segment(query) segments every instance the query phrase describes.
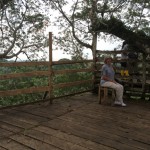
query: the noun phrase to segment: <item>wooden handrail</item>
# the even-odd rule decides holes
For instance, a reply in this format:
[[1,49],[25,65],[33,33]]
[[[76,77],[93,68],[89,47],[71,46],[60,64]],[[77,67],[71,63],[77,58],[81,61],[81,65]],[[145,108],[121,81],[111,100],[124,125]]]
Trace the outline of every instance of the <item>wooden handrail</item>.
[[73,64],[82,63],[86,63],[93,62],[93,59],[89,60],[85,60],[77,61],[70,61],[72,60],[68,61],[53,61],[52,64],[54,65],[67,64]]
[[49,86],[44,86],[40,87],[32,87],[24,89],[9,90],[5,91],[0,91],[0,96],[13,96],[21,94],[35,93],[38,92],[44,92],[49,90]]
[[91,79],[89,80],[75,81],[75,82],[61,83],[62,84],[53,85],[54,88],[61,88],[65,87],[74,86],[87,83],[94,83],[94,79]]
[[1,62],[0,65],[2,67],[12,67],[25,66],[41,66],[39,65],[48,66],[49,64],[49,62],[47,61],[43,61],[39,62]]

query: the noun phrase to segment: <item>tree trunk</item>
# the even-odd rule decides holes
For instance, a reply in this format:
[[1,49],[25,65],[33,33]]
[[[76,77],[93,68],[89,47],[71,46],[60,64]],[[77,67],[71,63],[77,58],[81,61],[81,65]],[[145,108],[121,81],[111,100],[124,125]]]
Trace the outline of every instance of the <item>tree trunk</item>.
[[97,25],[92,26],[92,30],[94,31],[101,32],[105,32],[116,36],[124,40],[137,51],[144,53],[150,53],[150,37],[147,35],[142,31],[137,32],[133,32],[130,28],[124,25],[124,23],[117,19],[113,17],[112,17],[108,20],[106,20],[104,19],[98,22]]
[[93,33],[92,49],[93,59],[93,70],[95,70],[93,74],[94,82],[94,93],[97,93],[98,90],[96,84],[96,69],[97,71],[96,64],[96,56],[97,42],[97,32]]

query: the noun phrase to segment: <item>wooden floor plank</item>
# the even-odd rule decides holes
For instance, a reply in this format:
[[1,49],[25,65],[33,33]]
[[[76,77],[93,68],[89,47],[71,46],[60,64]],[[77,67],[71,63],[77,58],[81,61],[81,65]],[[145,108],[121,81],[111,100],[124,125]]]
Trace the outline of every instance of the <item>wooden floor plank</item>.
[[0,140],[0,146],[4,146],[2,147],[9,150],[33,150],[33,149],[26,146],[11,139],[7,138]]
[[[44,105],[44,104],[37,108],[36,109],[31,107],[33,109],[27,109],[22,107],[21,110],[19,107],[15,108],[17,110],[27,112],[31,114],[38,115],[44,117],[48,117],[46,118],[52,119],[57,116],[60,116],[66,113],[74,110],[81,107],[86,105],[87,104],[91,102],[85,101],[80,100],[82,99],[77,99],[76,97],[75,101],[71,100],[71,102],[69,98],[65,98],[61,101],[56,102],[52,105],[48,104]],[[70,98],[73,99],[73,97]]]
[[[133,123],[130,123],[130,121],[128,121],[125,119],[117,119],[119,120],[112,118],[114,117],[107,117],[106,113],[105,115],[100,115],[98,114],[96,115],[88,113],[85,114],[84,112],[82,113],[78,112],[70,115],[74,115],[75,119],[76,118],[79,116],[83,117],[81,118],[86,118],[87,122],[89,119],[89,122],[95,122],[100,125],[105,127],[105,125],[108,129],[110,123],[112,125],[111,128],[116,128],[117,126],[117,130],[120,131],[128,133],[128,131],[133,130],[131,131],[135,131],[134,134],[137,130],[137,132],[141,131],[141,135],[143,132],[143,135],[146,135],[150,132],[148,132],[150,129],[149,127],[142,126],[142,128],[138,124],[138,127],[136,121],[133,125]],[[145,131],[142,130],[144,129]]]
[[45,118],[42,117],[38,116],[37,116],[27,113],[21,112],[14,110],[10,109],[12,110],[3,110],[3,113],[10,116],[14,116],[12,117],[18,119],[16,120],[21,120],[22,121],[33,125],[37,125],[41,122],[47,121],[49,119]]
[[12,125],[11,122],[5,123],[6,122],[1,122],[0,120],[0,128],[10,131],[15,133],[20,132],[23,130],[22,128]]
[[64,121],[60,119],[55,119],[55,120],[48,122],[46,123],[48,124],[43,123],[44,125],[55,129],[60,130],[64,132],[70,133],[72,134],[88,140],[90,140],[97,143],[103,144],[103,145],[118,149],[122,149],[121,148],[128,150],[137,150],[137,148],[131,147],[117,140],[113,140],[108,137],[107,138],[98,134],[96,134],[96,132],[93,133],[94,130],[90,130],[92,129],[85,127],[87,126],[83,126],[75,124],[65,121]]
[[92,150],[114,150],[114,149],[100,144],[90,141],[86,139],[81,138],[72,134],[63,132],[59,130],[57,130],[44,126],[39,126],[33,129],[39,131],[41,131],[42,132],[53,136],[64,140],[65,139],[67,141],[69,141],[73,143],[89,149]]
[[[111,107],[103,105],[95,105],[95,103],[91,104],[90,103],[90,107],[91,109],[89,110],[94,110],[95,112],[98,111],[98,112],[102,110],[104,110],[101,112],[114,112],[114,110],[116,111],[118,115],[121,114],[123,116],[133,117],[137,117],[142,119],[142,118],[146,120],[150,120],[150,116],[149,118],[150,113],[150,109],[148,108],[142,108],[139,104],[138,106],[133,104],[129,104],[131,103],[127,104],[130,105],[124,108],[122,107]],[[86,107],[85,108],[86,110]]]
[[37,130],[29,130],[24,134],[30,137],[44,142],[59,148],[63,150],[69,150],[67,149],[72,150],[87,150],[87,148],[81,146],[76,144],[69,141],[67,141],[64,139],[59,138],[48,134],[46,133],[41,132]]
[[126,119],[126,120],[134,122],[134,123],[138,121],[144,124],[141,125],[148,125],[149,127],[150,123],[150,118],[147,118],[146,120],[145,116],[150,115],[150,112],[148,111],[147,111],[146,115],[144,111],[144,114],[142,110],[140,115],[133,113],[137,111],[135,110],[129,114],[128,114],[125,112],[129,110],[125,108],[121,109],[120,107],[114,107],[112,108],[94,105],[92,103],[92,108],[90,104],[88,107],[84,107],[84,108],[79,110],[79,112],[87,112],[93,114],[93,116],[95,115],[99,115],[103,116],[101,115],[107,116],[111,118],[119,120],[120,118],[122,119]]
[[47,100],[47,102],[31,104],[18,107],[14,107],[2,109],[0,109],[0,149],[18,150],[30,149],[39,150],[150,150],[150,103],[146,102],[142,102],[126,101],[128,106],[124,108],[122,107],[112,107],[107,104],[99,105],[97,96],[90,93],[86,93],[74,96],[55,100],[51,106]]
[[[111,111],[107,113],[102,110],[98,112],[93,111],[93,110],[90,109],[85,110],[83,109],[78,111],[79,114],[77,115],[84,115],[84,117],[90,117],[94,119],[100,120],[100,119],[105,122],[108,122],[108,125],[110,121],[111,122],[117,125],[118,124],[119,124],[123,127],[122,128],[128,129],[129,128],[134,130],[138,130],[140,131],[141,129],[142,133],[149,134],[150,134],[150,130],[149,126],[150,128],[148,121],[143,120],[145,119],[136,118],[132,118],[128,116],[124,116],[118,115],[118,113],[114,111],[115,112],[111,112]],[[88,113],[86,113],[87,111],[88,110]],[[137,125],[138,123],[138,127]]]
[[27,129],[33,127],[33,125],[25,122],[21,120],[20,121],[17,117],[8,115],[4,115],[4,118],[0,118],[0,121],[11,125],[14,126],[19,127],[25,129]]
[[13,134],[13,133],[7,130],[0,128],[0,139],[7,137],[8,137]]
[[[135,133],[137,132],[132,133],[133,131],[134,130],[123,131],[122,132],[118,130],[118,126],[111,125],[111,127],[110,127],[111,121],[108,125],[108,123],[105,123],[105,125],[100,125],[102,124],[97,121],[99,120],[92,119],[88,119],[83,116],[76,114],[68,114],[70,115],[66,115],[59,118],[63,119],[65,121],[78,124],[84,127],[84,125],[87,129],[87,127],[93,130],[92,133],[97,132],[94,134],[98,134],[102,136],[111,138],[113,140],[118,139],[116,140],[120,140],[119,141],[132,146],[134,147],[136,145],[137,148],[149,148],[149,136],[144,136],[144,134],[140,135],[142,134]],[[142,142],[138,142],[135,140],[138,140]],[[146,143],[148,144],[143,144]]]
[[9,150],[5,148],[0,146],[0,150]]
[[150,109],[146,109],[142,108],[142,110],[140,105],[138,106],[135,105],[134,107],[134,104],[130,105],[130,103],[128,107],[110,107],[102,105],[95,105],[94,103],[90,105],[91,110],[97,111],[102,110],[104,111],[102,112],[108,112],[112,111],[113,112],[114,110],[120,114],[124,116],[128,116],[128,114],[130,115],[131,113],[133,117],[137,117],[145,119],[150,120],[150,118],[148,117],[150,113],[150,111],[149,113]]
[[58,148],[48,144],[43,141],[40,141],[29,137],[22,134],[19,134],[9,137],[14,140],[27,146],[28,147],[29,147],[36,150],[61,150]]

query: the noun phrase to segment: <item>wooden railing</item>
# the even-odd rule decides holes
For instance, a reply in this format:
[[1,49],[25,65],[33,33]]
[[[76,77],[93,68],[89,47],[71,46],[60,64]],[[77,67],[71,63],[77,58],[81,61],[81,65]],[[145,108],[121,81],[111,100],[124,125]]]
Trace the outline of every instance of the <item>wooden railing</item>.
[[[11,79],[27,77],[29,78],[30,77],[41,76],[39,77],[44,76],[49,76],[50,73],[48,69],[47,71],[33,71],[29,72],[13,73],[1,74],[0,76],[0,80],[4,80]],[[0,97],[5,96],[12,96],[20,94],[34,93],[37,92],[43,92],[47,90],[49,90],[49,86],[45,86],[41,87],[33,87],[21,89],[10,90],[4,91],[0,91]],[[48,66],[49,64],[49,62],[18,62],[14,63],[10,62],[5,62],[7,63],[0,63],[0,66],[3,67],[20,67],[27,66],[25,67],[42,66],[40,65],[44,66]],[[5,86],[4,84],[3,86]]]
[[[90,65],[86,65],[89,67],[77,69],[64,69],[62,70],[52,69],[52,73],[53,71],[51,78],[54,78],[54,76],[61,75],[77,73],[93,73],[94,71],[93,65],[91,64],[93,64],[93,60],[84,60],[80,61],[58,61],[52,62],[52,68],[55,68],[55,66],[60,65],[58,66],[65,65],[70,65],[85,64],[89,64],[90,62]],[[86,84],[88,84],[93,85],[94,83],[94,77],[92,76],[93,77],[83,80],[71,81],[63,83],[57,83],[57,84],[53,82],[51,86],[53,90],[51,94],[52,95],[51,99],[60,98],[58,97],[63,97],[76,94],[85,92],[90,91],[94,90],[92,89],[94,88],[87,89],[89,90],[83,90],[78,92],[62,95],[64,96],[59,96],[55,97],[55,95],[53,95],[53,92],[58,89],[63,88],[69,87],[72,88],[73,86],[77,86],[80,85],[81,87],[85,85]]]
[[[97,59],[96,66],[97,70],[98,70],[96,74],[96,79],[97,83],[99,82],[100,78],[100,70],[101,68],[104,63],[104,57],[102,57],[102,55],[109,56],[113,57],[113,62],[116,69],[116,79],[118,79],[121,83],[125,85],[125,92],[130,92],[125,94],[131,96],[135,95],[140,94],[143,96],[145,95],[145,93],[149,96],[145,96],[150,98],[150,60],[146,59],[145,55],[141,53],[140,52],[141,59],[132,60],[130,59],[125,60],[121,60],[121,57],[120,59],[121,53],[124,51],[118,50],[116,51],[96,51],[96,61]],[[130,76],[129,77],[123,76],[122,77],[120,71],[122,70],[121,66],[121,62],[125,62],[125,61],[129,64],[134,61],[137,65],[138,66],[137,71],[136,73],[129,73]],[[133,92],[138,92],[135,94],[133,94]],[[115,56],[119,54],[120,56]],[[129,52],[131,51],[127,51],[125,52]],[[128,68],[127,69],[128,71]]]
[[[12,67],[22,67],[24,66],[29,67],[38,66],[42,66],[47,68],[47,70],[38,70],[26,72],[11,73],[3,74],[0,75],[0,80],[19,79],[24,78],[41,77],[47,77],[47,85],[43,86],[36,86],[20,89],[6,90],[1,90],[0,93],[0,97],[11,96],[13,96],[21,94],[25,94],[34,93],[43,92],[43,95],[45,92],[50,96],[46,99],[48,99],[52,102],[53,99],[58,98],[60,97],[52,94],[54,93],[54,90],[61,88],[70,87],[71,89],[71,86],[83,85],[86,83],[90,83],[90,84],[94,83],[94,79],[93,78],[89,79],[76,81],[72,82],[64,83],[59,83],[57,84],[52,81],[53,77],[59,75],[67,74],[70,73],[93,72],[93,70],[92,66],[93,60],[84,60],[82,61],[56,61],[52,62],[51,69],[49,69],[49,62],[21,62],[11,63],[13,62],[0,63],[0,66],[9,68]],[[60,66],[66,64],[64,65],[68,65],[79,64],[87,63],[91,63],[91,64],[90,68],[73,69],[57,70],[53,69],[56,67],[53,67],[58,65]],[[72,93],[69,95],[74,94],[76,93]],[[49,82],[50,80],[51,77],[51,82]],[[84,91],[79,91],[82,92],[86,92]]]
[[[14,89],[10,90],[1,90],[0,93],[0,97],[13,96],[22,94],[37,93],[42,92],[44,96],[43,95],[43,99],[48,99],[52,103],[53,99],[66,96],[89,91],[93,90],[94,89],[96,84],[99,84],[100,78],[100,69],[103,64],[103,58],[98,56],[102,55],[100,54],[111,55],[114,59],[114,64],[118,64],[123,60],[121,60],[116,57],[117,54],[121,54],[122,51],[96,51],[96,59],[92,60],[70,61],[52,61],[52,33],[50,33],[49,36],[49,44],[50,42],[49,51],[49,60],[47,63],[46,61],[40,62],[6,62],[0,63],[0,67],[8,68],[13,67],[21,67],[26,66],[24,67],[42,66],[48,69],[44,70],[36,70],[23,72],[2,74],[0,76],[0,81],[3,80],[7,80],[12,79],[10,80],[25,78],[41,77],[41,78],[45,77],[47,78],[46,85],[38,86],[31,86],[26,88],[18,89],[14,87]],[[52,80],[56,77],[55,76],[68,74],[79,73],[91,73],[94,75],[87,79],[83,79],[75,81],[71,81],[63,83],[56,83]],[[141,77],[141,81],[140,83],[142,88],[142,92],[145,92],[145,87],[148,85],[149,88],[149,81],[148,74],[150,74],[150,68],[148,64],[150,64],[150,62],[143,57],[145,59],[139,60],[136,62],[142,64],[141,68],[143,68],[139,70],[142,70]],[[83,87],[86,83],[94,86],[92,87],[87,90],[83,90],[60,96],[58,96],[54,94],[55,90],[69,87],[71,88],[74,86],[83,85]],[[76,64],[91,64],[89,65],[85,65],[88,67],[76,69],[69,69],[57,70],[55,66],[60,65],[58,66],[65,65],[73,65]],[[118,70],[117,74],[121,79],[120,73],[121,67],[120,69],[117,65],[117,70]],[[130,76],[131,81],[130,79],[129,83],[135,84],[133,82],[134,76]],[[48,98],[45,97],[48,95]],[[93,61],[95,60],[96,62]],[[6,85],[1,85],[4,86]]]
[[[40,93],[42,92],[44,96],[43,99],[48,99],[52,104],[52,100],[56,98],[62,97],[62,96],[58,96],[54,94],[54,91],[58,89],[63,88],[75,86],[83,86],[87,83],[88,84],[93,85],[94,81],[94,77],[92,76],[91,78],[78,80],[76,81],[70,81],[66,83],[55,83],[53,80],[54,77],[59,75],[63,75],[72,73],[86,73],[91,72],[92,74],[94,70],[92,65],[93,61],[94,60],[66,61],[52,61],[52,38],[52,34],[50,31],[49,36],[49,60],[47,63],[46,61],[40,62],[4,62],[0,63],[0,67],[6,68],[17,67],[32,67],[37,66],[37,67],[41,66],[47,69],[45,70],[35,70],[23,72],[14,72],[3,74],[0,75],[0,81],[5,80],[5,81],[10,80],[19,80],[23,78],[28,78],[30,81],[30,78],[40,77],[41,78],[46,77],[47,81],[46,80],[46,85],[43,85],[29,86],[21,88],[11,87],[11,89],[7,90],[0,90],[0,98],[5,97],[21,95],[26,94],[36,93]],[[88,67],[76,69],[71,69],[57,70],[56,71],[55,66],[60,65],[58,66],[65,65],[84,64],[90,64],[91,65],[87,65]],[[66,96],[83,92],[86,92],[86,89],[85,91],[81,91],[68,94],[63,96]],[[5,88],[5,85],[0,86]],[[48,95],[48,98],[45,97]],[[92,87],[91,89],[88,90],[92,90]]]

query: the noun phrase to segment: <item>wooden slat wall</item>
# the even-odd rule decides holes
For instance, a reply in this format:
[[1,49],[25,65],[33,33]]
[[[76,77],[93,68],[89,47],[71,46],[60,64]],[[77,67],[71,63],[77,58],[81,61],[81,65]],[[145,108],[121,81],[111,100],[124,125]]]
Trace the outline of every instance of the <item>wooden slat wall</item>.
[[[25,89],[20,89],[4,91],[0,91],[0,96],[12,96],[22,94],[32,93],[41,92],[49,91],[49,89],[57,88],[61,88],[70,86],[74,86],[82,84],[91,82],[92,83],[94,82],[93,79],[88,79],[90,80],[78,81],[58,84],[45,86],[41,87],[32,87]],[[0,75],[0,80],[14,79],[17,78],[29,77],[40,76],[40,77],[45,76],[49,77],[51,74],[56,75],[69,73],[84,72],[93,72],[93,69],[89,68],[87,69],[74,69],[56,70],[51,70],[51,72],[47,70],[48,71],[35,71],[20,73],[13,73]],[[33,66],[37,66],[44,65],[42,66],[47,66],[50,64],[47,62],[22,62],[10,63],[6,62],[8,63],[1,63],[0,66],[5,67],[16,67],[26,66],[28,67]],[[70,62],[72,61],[66,61],[65,63],[59,62],[55,63],[55,65],[67,64],[71,64],[82,63],[93,62],[90,60],[91,61],[84,60],[86,61],[82,61],[74,62],[76,61]]]
[[[127,84],[130,85],[131,88],[126,88],[126,90],[131,92],[138,91],[138,93],[142,94],[146,92],[147,94],[147,91],[150,95],[150,83],[149,85],[150,76],[149,78],[150,72],[150,60],[145,58],[143,54],[142,53],[143,59],[139,60],[136,60],[136,63],[141,65],[139,66],[138,67],[138,75],[134,74],[130,74],[129,80],[125,81],[126,86]],[[101,51],[97,50],[97,64],[96,79],[96,83],[99,83],[101,72],[100,74],[100,70],[101,68],[104,63],[104,59],[103,57],[99,57],[105,54],[107,57],[107,55],[110,56],[110,54],[112,55],[113,59],[113,63],[115,64],[120,63],[125,61],[127,62],[134,61],[129,59],[125,60],[122,60],[118,57],[114,57],[115,56],[118,54],[120,54],[124,51],[120,50],[114,51]],[[122,69],[117,65],[116,69],[117,77],[121,78],[125,78],[126,77],[121,77],[120,70]],[[133,80],[135,79],[139,79],[142,81],[138,82],[140,81],[134,82]],[[127,94],[131,96],[131,93]],[[141,92],[141,93],[139,92],[140,90]],[[125,51],[128,52],[130,51]],[[139,89],[136,88],[138,87]]]
[[90,63],[94,61],[92,60],[74,61],[53,61],[52,54],[52,32],[49,32],[49,61],[35,62],[6,62],[0,63],[0,66],[3,67],[20,67],[24,66],[28,67],[35,66],[47,66],[48,68],[48,70],[44,71],[33,71],[21,73],[12,73],[0,75],[0,80],[4,80],[11,79],[19,78],[41,76],[39,77],[45,76],[49,77],[48,84],[47,86],[37,87],[31,87],[24,89],[20,89],[4,91],[0,91],[0,96],[12,96],[22,94],[32,93],[39,92],[48,92],[49,90],[49,97],[52,98],[53,98],[53,87],[56,88],[61,88],[65,87],[78,85],[91,82],[93,83],[93,81],[92,79],[88,80],[71,82],[67,83],[55,84],[53,84],[53,75],[64,74],[68,73],[85,72],[91,72],[94,70],[92,69],[78,69],[66,70],[68,69],[62,70],[54,70],[53,67],[55,65],[71,64],[82,63]]
[[55,65],[74,64],[81,63],[79,64],[85,63],[85,64],[89,63],[93,63],[93,60],[67,61],[53,61],[52,54],[52,32],[50,32],[49,35],[49,61],[33,62],[2,62],[0,63],[0,67],[19,67],[26,66],[24,67],[39,66],[46,66],[48,70],[44,71],[38,71],[40,70],[26,72],[2,74],[0,76],[0,80],[16,79],[23,78],[36,77],[34,76],[41,77],[48,77],[47,86],[31,87],[23,89],[19,89],[3,91],[0,91],[0,95],[1,97],[6,96],[12,96],[22,94],[34,93],[39,92],[49,92],[49,97],[52,98],[53,98],[53,88],[61,88],[70,86],[74,86],[87,83],[92,83],[94,82],[93,79],[84,80],[80,81],[71,82],[67,83],[53,84],[53,76],[56,75],[69,73],[84,72],[93,72],[93,69],[89,68],[83,69],[77,69],[67,70],[69,69],[61,70],[54,70],[53,67]]
[[[49,77],[51,75],[56,75],[69,73],[84,72],[94,72],[96,71],[92,68],[87,68],[83,69],[74,69],[56,70],[52,69],[50,72],[50,70],[42,71],[35,71],[20,73],[15,73],[0,75],[0,80],[14,79],[17,78],[29,77],[40,76],[40,77],[45,76]],[[42,87],[32,87],[25,89],[20,89],[5,91],[0,91],[0,96],[8,96],[22,94],[32,93],[39,92],[43,92],[51,90],[49,89],[62,88],[72,86],[74,86],[86,83],[91,83],[93,84],[97,79],[96,77],[96,80],[90,79],[81,81],[77,81],[73,82],[56,84],[44,86]],[[33,66],[46,66],[48,67],[50,65],[49,62],[15,62],[8,63],[0,63],[0,66],[3,67],[17,67],[24,66],[28,67]],[[52,66],[57,65],[71,64],[82,63],[91,63],[94,61],[92,60],[85,60],[81,61],[52,61],[51,64]],[[103,53],[107,54],[111,54],[114,52],[115,54],[119,54],[123,51],[97,51],[97,55],[98,53],[102,54]],[[102,59],[98,59],[97,64],[100,68],[102,65],[99,60],[101,60]],[[119,60],[115,59],[114,62],[117,63],[121,62],[123,60]],[[143,61],[137,61],[141,63]],[[146,62],[149,62],[147,59]],[[99,82],[99,79],[98,80]]]

